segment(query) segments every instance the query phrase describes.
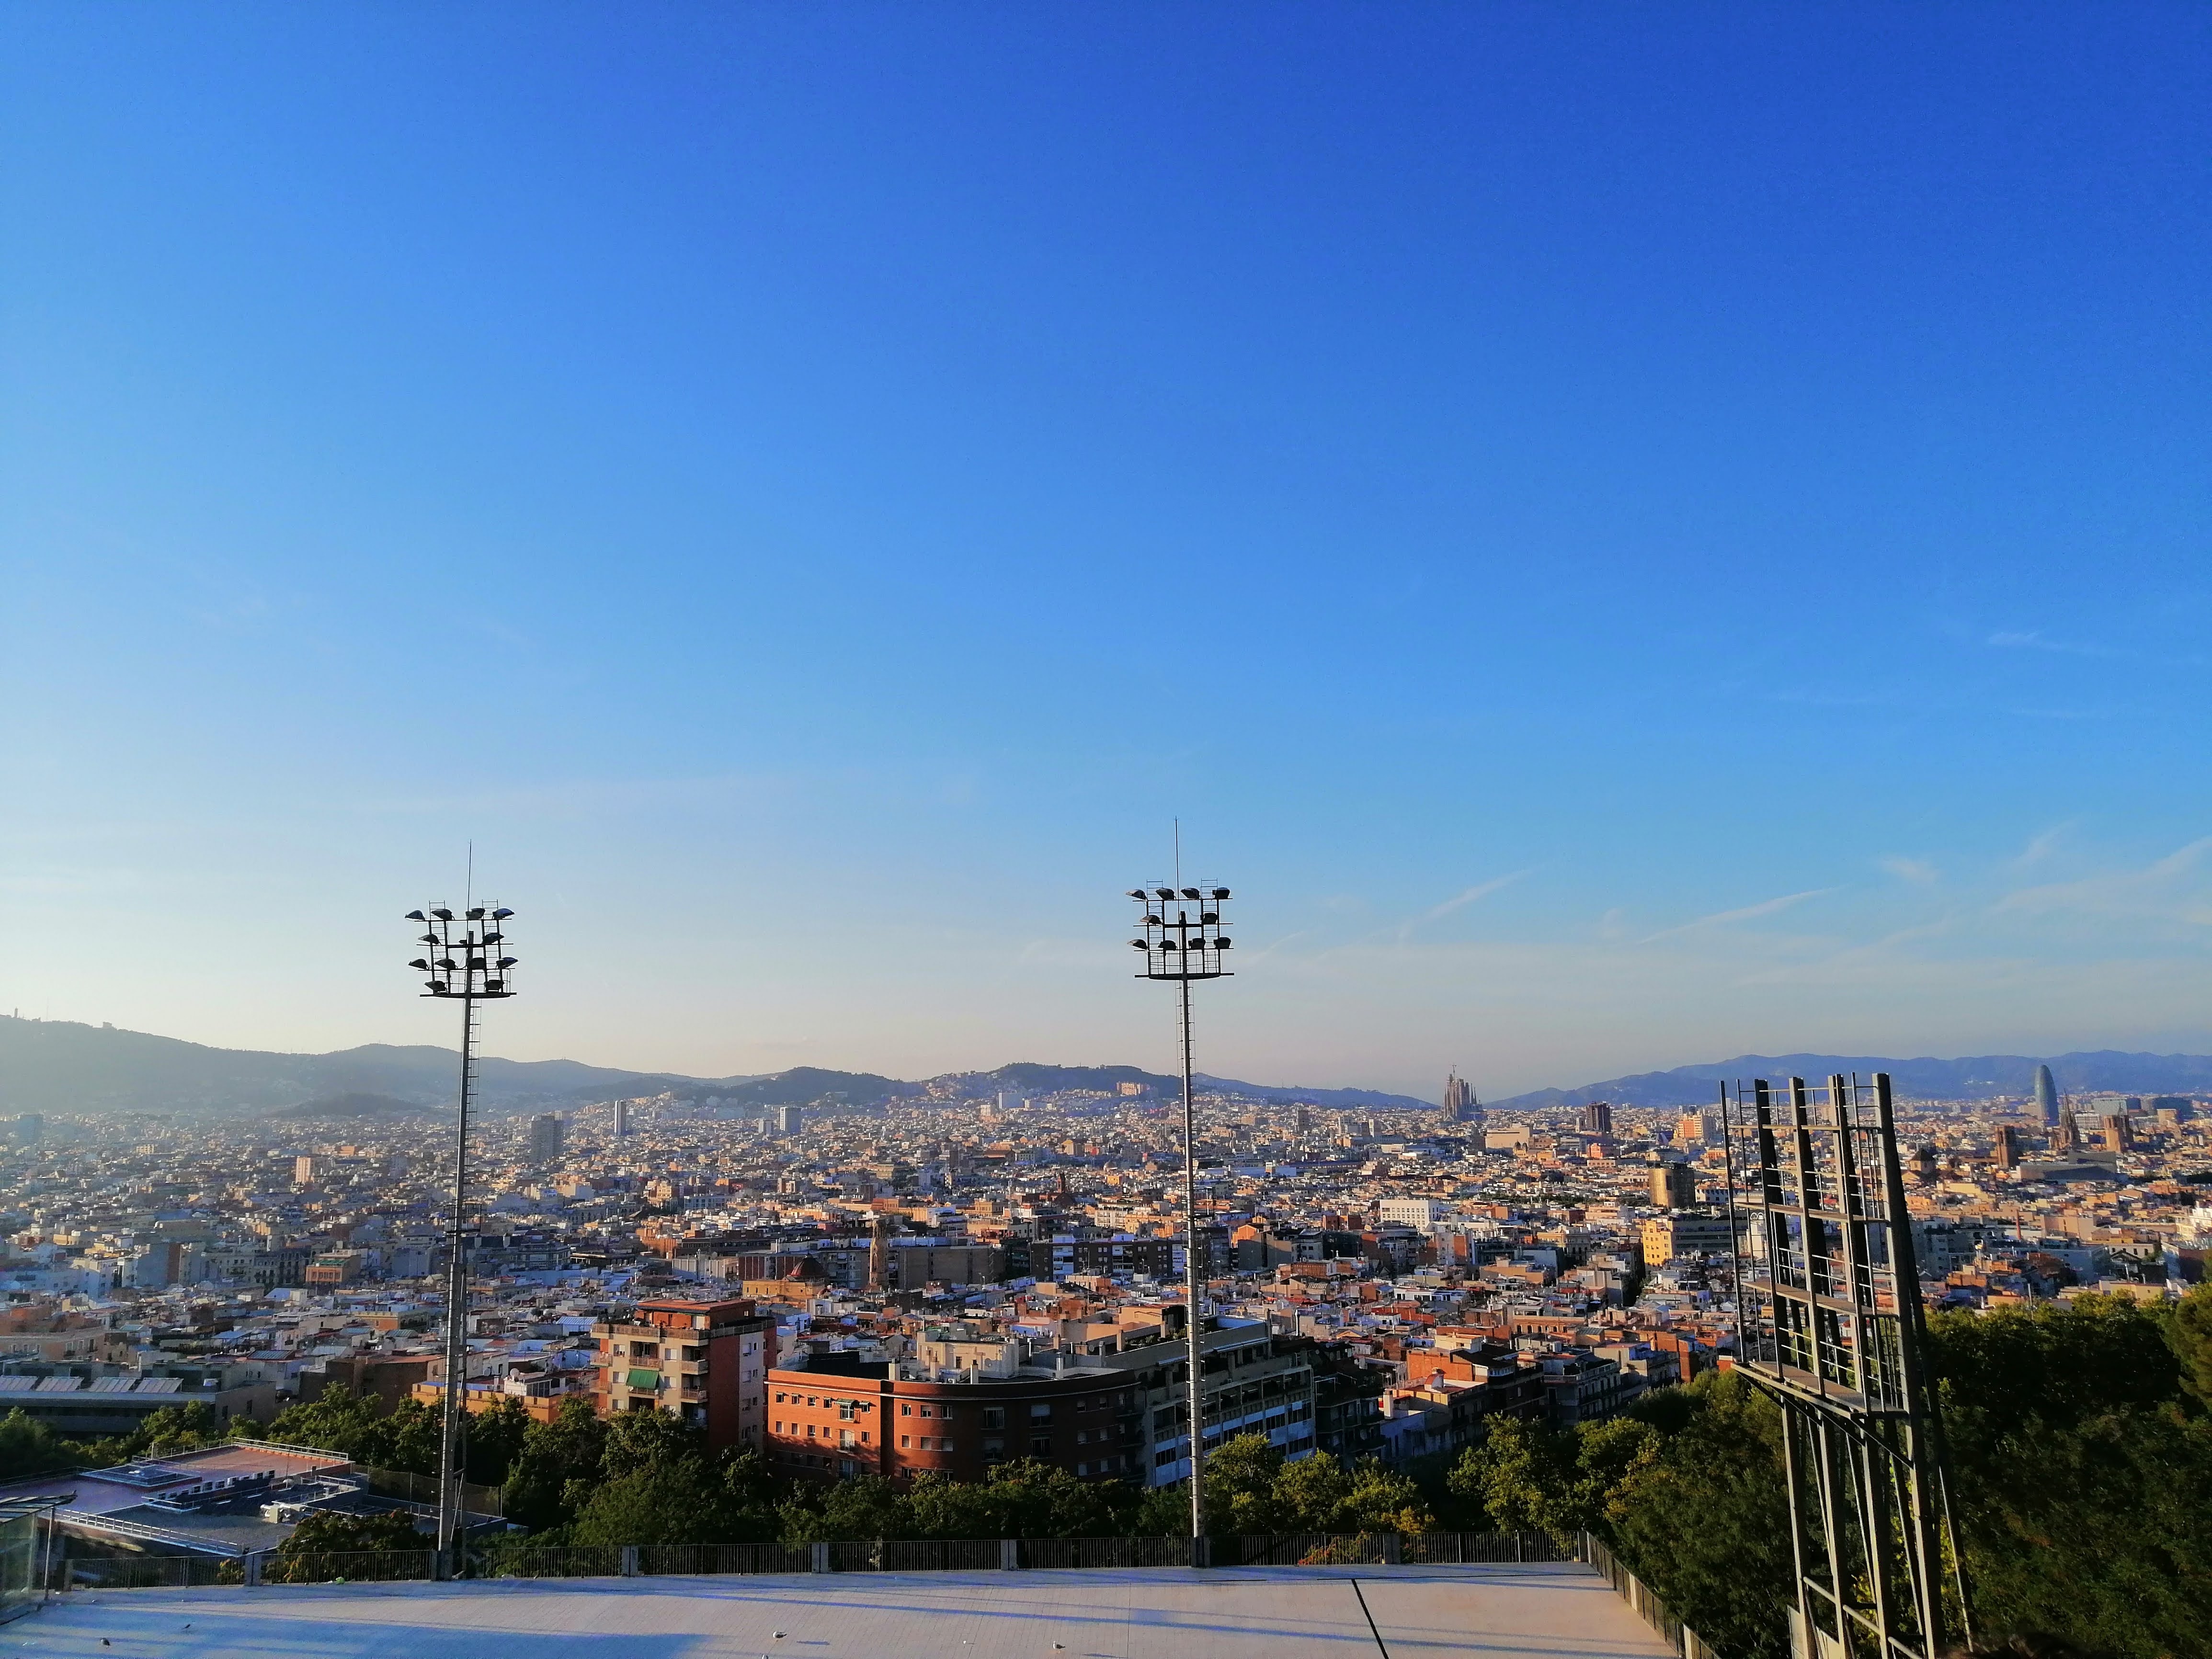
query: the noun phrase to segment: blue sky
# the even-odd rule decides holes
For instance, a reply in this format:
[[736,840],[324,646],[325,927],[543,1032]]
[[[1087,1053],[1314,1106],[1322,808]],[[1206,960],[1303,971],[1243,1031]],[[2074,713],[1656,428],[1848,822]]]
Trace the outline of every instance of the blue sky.
[[1243,972],[1202,999],[1200,1065],[1267,1080],[1437,1089],[1453,1064],[1490,1095],[1755,1050],[1943,1053],[2212,1045],[2212,469],[2208,415],[2212,15],[2200,7],[2197,6],[15,6],[0,28],[0,1006],[256,1048],[451,1039],[404,971],[406,908],[457,892],[471,837],[486,890],[517,908],[526,994],[492,1017],[495,1050],[718,1073],[811,1063],[915,1074],[1013,1060],[1168,1061],[1167,999],[1128,980],[1121,889],[1163,872],[1178,815],[1191,869],[1237,888]]

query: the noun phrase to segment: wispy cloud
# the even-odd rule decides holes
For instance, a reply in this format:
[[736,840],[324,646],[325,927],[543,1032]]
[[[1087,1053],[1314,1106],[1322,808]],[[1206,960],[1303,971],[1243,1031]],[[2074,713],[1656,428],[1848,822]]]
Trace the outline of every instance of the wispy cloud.
[[1904,880],[1923,885],[1932,885],[1938,880],[1940,872],[1933,864],[1927,860],[1902,856],[1891,856],[1880,860],[1881,867]]
[[2028,649],[2062,654],[2111,659],[2122,653],[2108,648],[2083,643],[2048,639],[2039,630],[2022,631],[1999,631],[1988,635],[1984,642],[1990,647],[2003,649]]
[[1648,936],[1638,942],[1642,945],[1709,927],[1753,920],[1781,912],[1807,900],[1834,891],[1835,888],[1822,888],[1777,896],[1752,905],[1706,915]]
[[1398,941],[1404,944],[1416,929],[1516,883],[1533,873],[1534,866],[1468,888],[1401,925],[1397,933]]
[[2040,862],[2052,852],[2063,839],[2074,827],[2074,821],[2069,820],[2051,827],[2035,836],[2013,861],[2014,867],[2026,869]]
[[2069,882],[2044,884],[2014,890],[1996,900],[1993,910],[2040,915],[2067,912],[2107,915],[2170,915],[2188,921],[2202,902],[2201,895],[2175,890],[2193,876],[2208,852],[2212,852],[2212,836],[2192,842],[2148,865],[2135,869],[2112,871]]

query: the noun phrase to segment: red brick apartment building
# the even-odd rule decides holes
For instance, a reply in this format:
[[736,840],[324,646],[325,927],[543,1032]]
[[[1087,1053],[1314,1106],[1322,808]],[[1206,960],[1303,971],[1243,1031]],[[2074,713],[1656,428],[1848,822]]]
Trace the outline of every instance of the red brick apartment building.
[[769,1455],[780,1474],[827,1480],[878,1474],[903,1484],[921,1472],[935,1470],[963,1480],[981,1480],[994,1464],[1026,1456],[1085,1477],[1143,1480],[1144,1433],[1136,1380],[1124,1371],[1079,1370],[1053,1376],[951,1383],[927,1382],[896,1377],[890,1362],[858,1363],[850,1376],[817,1369],[771,1370],[769,1379]]
[[594,1325],[599,1355],[593,1378],[593,1404],[599,1413],[658,1409],[705,1429],[710,1449],[739,1446],[765,1449],[769,1370],[774,1361],[774,1318],[757,1313],[750,1299],[704,1303],[671,1297],[641,1301],[629,1318]]
[[[993,1338],[967,1343],[926,1334],[917,1360],[864,1360],[849,1352],[818,1352],[769,1374],[769,1448],[778,1473],[826,1480],[872,1473],[903,1484],[928,1469],[973,1481],[1002,1462],[1030,1457],[1085,1479],[1122,1479],[1144,1486],[1167,1484],[1188,1475],[1189,1426],[1182,1347],[1158,1326],[1139,1337],[1121,1330],[1024,1358],[1019,1343]],[[1313,1345],[1310,1339],[1279,1337],[1258,1322],[1223,1318],[1205,1332],[1204,1422],[1209,1447],[1244,1431],[1262,1433],[1292,1459],[1310,1455],[1315,1446]]]

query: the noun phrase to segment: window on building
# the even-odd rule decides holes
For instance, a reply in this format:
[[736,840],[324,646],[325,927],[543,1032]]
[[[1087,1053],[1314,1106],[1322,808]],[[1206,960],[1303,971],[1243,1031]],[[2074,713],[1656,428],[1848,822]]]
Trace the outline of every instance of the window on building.
[[1006,1420],[1005,1407],[998,1406],[987,1406],[982,1408],[982,1425],[986,1430],[1004,1428]]
[[923,1403],[919,1409],[919,1415],[923,1418],[929,1418],[933,1415],[933,1408],[928,1403]]
[[1030,1449],[1031,1455],[1038,1456],[1049,1456],[1052,1448],[1050,1435],[1032,1435],[1030,1440]]
[[900,1414],[904,1417],[912,1415],[913,1409],[910,1402],[902,1402],[900,1407]]
[[909,1449],[911,1445],[911,1437],[902,1433],[900,1437],[900,1445],[902,1449]]
[[855,1400],[847,1399],[838,1401],[838,1411],[841,1420],[850,1422],[856,1420],[860,1403]]
[[983,1441],[981,1449],[985,1456],[1003,1455],[1005,1449],[1005,1443],[1002,1437],[986,1437]]
[[956,1449],[952,1440],[946,1438],[939,1440],[939,1449],[943,1452],[948,1454],[951,1453]]
[[1054,1413],[1051,1403],[1048,1401],[1032,1403],[1029,1408],[1029,1416],[1032,1421],[1049,1420]]

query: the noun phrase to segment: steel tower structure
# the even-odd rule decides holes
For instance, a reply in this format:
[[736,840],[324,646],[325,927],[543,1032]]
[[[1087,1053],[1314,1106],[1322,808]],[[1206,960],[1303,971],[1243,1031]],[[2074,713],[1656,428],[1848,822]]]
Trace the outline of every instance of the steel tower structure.
[[1731,1218],[1735,1224],[1739,1366],[1781,1407],[1796,1594],[1790,1618],[1795,1659],[1937,1659],[1949,1631],[1971,1645],[1970,1613],[1951,1525],[1938,1401],[1926,1367],[1924,1322],[1887,1074],[1875,1073],[1869,1085],[1838,1073],[1819,1092],[1795,1077],[1779,1091],[1764,1079],[1723,1089]]

